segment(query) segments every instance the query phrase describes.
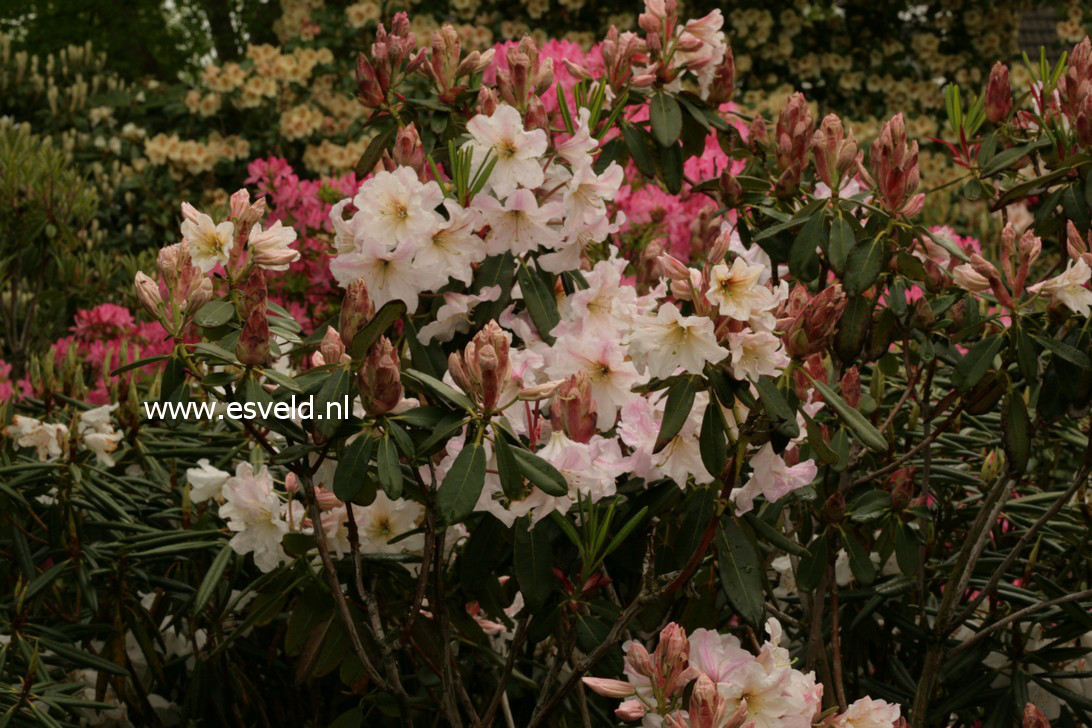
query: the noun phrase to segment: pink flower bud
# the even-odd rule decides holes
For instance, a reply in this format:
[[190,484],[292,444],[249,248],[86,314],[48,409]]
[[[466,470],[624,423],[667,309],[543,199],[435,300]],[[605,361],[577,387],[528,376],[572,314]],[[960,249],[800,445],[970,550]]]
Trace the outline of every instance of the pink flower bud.
[[643,645],[636,641],[631,641],[625,648],[625,661],[628,666],[635,674],[647,677],[653,677],[654,671],[651,656]]
[[251,204],[250,194],[247,189],[241,188],[231,195],[230,202],[230,217],[235,224],[235,230],[248,230],[264,216],[265,210],[265,202],[263,197],[256,202]]
[[669,254],[661,254],[657,259],[658,263],[665,276],[674,281],[684,281],[689,283],[691,272],[690,268]]
[[840,120],[835,114],[827,114],[812,137],[812,149],[815,159],[817,176],[836,194],[840,188],[842,179],[856,168],[857,152],[856,142],[851,135],[847,138]]
[[749,147],[754,151],[768,142],[767,122],[761,114],[756,114],[753,119],[749,128],[748,139]]
[[364,409],[373,416],[385,414],[395,408],[402,401],[403,389],[400,379],[400,359],[390,340],[381,336],[369,352],[363,367],[358,371],[358,384]]
[[163,300],[157,283],[148,276],[139,270],[135,277],[134,285],[138,299],[147,311],[154,317],[159,318],[162,312]]
[[637,699],[624,701],[615,711],[615,715],[623,721],[633,721],[641,719],[647,711],[645,704]]
[[866,180],[877,194],[880,203],[890,214],[910,217],[919,213],[924,205],[924,194],[913,195],[919,184],[918,151],[917,142],[907,142],[905,124],[900,112],[885,123],[878,138],[872,143],[870,160],[871,176]]
[[596,693],[604,697],[613,698],[627,698],[635,693],[633,685],[627,682],[613,679],[589,677],[583,677],[582,680],[587,687]]
[[573,441],[584,443],[589,442],[596,432],[597,410],[591,391],[589,378],[586,371],[581,370],[560,386],[552,403],[551,416],[554,427],[560,429]]
[[524,126],[527,131],[538,129],[549,130],[549,116],[541,99],[537,96],[531,96],[527,104],[527,109],[524,116]]
[[328,326],[325,334],[320,344],[319,351],[325,363],[334,364],[340,363],[348,360],[344,344],[341,339],[337,331],[332,327]]
[[463,354],[453,353],[449,360],[449,370],[458,385],[485,411],[492,411],[498,404],[501,393],[511,378],[511,367],[509,357],[510,336],[494,321],[490,321],[467,345]]
[[268,361],[270,350],[270,331],[266,314],[264,307],[253,307],[248,313],[235,351],[237,359],[245,366],[264,366]]
[[203,274],[195,277],[184,300],[184,313],[191,314],[197,311],[212,299],[213,291],[213,284],[211,279]]
[[735,69],[733,52],[730,47],[726,49],[724,58],[716,69],[709,93],[708,101],[715,107],[731,100],[734,95],[735,87]]
[[1068,221],[1067,226],[1067,251],[1070,257],[1075,260],[1080,258],[1085,254],[1089,252],[1089,248],[1088,244],[1078,231],[1072,221]]
[[1025,706],[1022,718],[1022,728],[1050,728],[1050,723],[1045,715],[1035,704],[1028,702]]
[[993,66],[990,73],[985,92],[985,100],[986,114],[989,121],[996,124],[1007,118],[1012,108],[1012,95],[1008,67],[998,60]]
[[846,305],[846,298],[840,284],[834,283],[813,296],[803,284],[797,284],[790,293],[788,300],[783,304],[778,316],[778,324],[787,353],[793,357],[808,357],[825,349],[836,329]]
[[496,90],[487,86],[482,86],[478,94],[476,108],[477,113],[487,116],[491,116],[496,110],[499,105],[500,101]]
[[396,136],[393,157],[397,165],[411,167],[417,173],[419,178],[423,178],[426,163],[424,150],[415,125],[411,123],[399,130]]
[[386,89],[382,87],[375,69],[372,64],[364,53],[359,53],[356,69],[356,77],[359,101],[366,108],[373,109],[382,106],[385,100]]
[[858,408],[861,396],[861,382],[858,370],[856,366],[851,366],[843,375],[841,382],[841,393],[842,397],[850,407]]
[[541,384],[520,389],[517,396],[520,401],[539,401],[547,399],[555,394],[561,385],[565,383],[565,380],[552,380]]
[[782,177],[791,176],[778,184],[791,189],[798,185],[807,159],[808,150],[812,141],[814,121],[806,100],[802,93],[796,92],[790,98],[786,106],[779,116],[776,127],[775,154],[778,165],[783,171]]
[[373,318],[375,311],[365,280],[361,278],[353,281],[346,287],[339,318],[339,329],[341,340],[351,345],[356,334],[362,328]]

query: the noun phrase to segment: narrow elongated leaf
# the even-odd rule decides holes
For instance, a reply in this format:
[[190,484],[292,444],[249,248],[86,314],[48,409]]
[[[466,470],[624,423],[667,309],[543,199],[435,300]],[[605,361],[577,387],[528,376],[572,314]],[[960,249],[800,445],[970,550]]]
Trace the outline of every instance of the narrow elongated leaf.
[[403,483],[403,477],[397,449],[393,440],[389,435],[385,435],[379,442],[379,446],[377,454],[377,471],[379,482],[387,496],[392,500],[401,497]]
[[715,397],[711,396],[703,417],[699,438],[699,448],[702,461],[707,471],[715,477],[723,471],[727,462],[726,435],[722,416],[718,409],[720,405]]
[[656,173],[656,162],[649,148],[649,144],[646,140],[646,134],[638,127],[629,123],[622,123],[622,134],[627,150],[638,169],[646,178],[653,178]]
[[552,465],[540,457],[522,448],[511,448],[512,452],[521,472],[525,478],[545,493],[554,496],[563,496],[568,494],[568,484],[563,475]]
[[1026,471],[1031,451],[1031,425],[1026,405],[1022,396],[1017,392],[1010,392],[1003,407],[1002,418],[1003,445],[1010,470],[1015,474],[1022,474]]
[[663,92],[659,92],[650,100],[650,118],[653,135],[662,147],[672,146],[679,138],[682,128],[682,114],[680,106],[673,96]]
[[788,262],[792,274],[803,281],[809,281],[814,279],[818,276],[820,269],[820,263],[817,250],[828,245],[827,236],[826,217],[820,213],[814,215],[805,223],[796,237],[790,250]]
[[850,532],[843,532],[842,540],[849,557],[850,567],[855,578],[863,584],[867,585],[872,583],[875,579],[876,574],[875,567],[870,559],[868,550]]
[[846,264],[850,254],[856,244],[855,234],[851,225],[847,220],[841,217],[836,217],[831,225],[828,247],[828,257],[832,268],[839,274],[843,274],[846,269]]
[[749,512],[743,516],[747,523],[755,530],[757,535],[763,537],[774,546],[788,553],[801,557],[810,557],[811,553],[803,546],[779,530],[775,525],[771,525],[753,512]]
[[721,588],[740,616],[753,626],[757,627],[762,623],[765,610],[765,601],[762,582],[762,576],[758,557],[743,525],[726,518],[717,529],[717,548]]
[[523,476],[513,453],[513,449],[508,443],[503,435],[497,430],[494,439],[494,450],[497,462],[499,476],[504,494],[511,500],[519,500],[523,494]]
[[434,394],[453,405],[470,411],[474,411],[474,404],[463,394],[440,380],[425,373],[412,369],[408,369],[401,372],[402,381],[416,386],[417,390],[429,394]]
[[659,433],[655,443],[653,453],[658,452],[674,439],[690,415],[700,381],[696,377],[686,376],[674,382],[668,389],[667,399]]
[[968,391],[980,381],[992,364],[995,357],[1001,350],[1006,340],[999,335],[986,338],[976,343],[960,361],[955,366],[952,378],[953,385],[960,391]]
[[371,141],[354,168],[357,178],[361,178],[369,174],[378,162],[384,150],[387,149],[396,134],[398,129],[397,125],[393,124],[388,128],[377,134]]
[[878,452],[885,452],[888,447],[888,443],[882,434],[859,412],[847,404],[833,389],[823,382],[815,379],[811,379],[812,383],[826,401],[838,414],[854,434],[864,445]]
[[227,565],[234,552],[230,545],[225,544],[215,558],[206,573],[195,595],[192,610],[193,614],[199,614],[208,602],[220,580]]
[[555,340],[550,333],[560,320],[554,291],[549,287],[539,274],[522,265],[516,274],[524,300],[531,318],[541,338],[548,344],[553,344]]
[[207,328],[213,328],[224,325],[234,317],[235,313],[235,308],[233,304],[227,301],[221,301],[217,300],[208,302],[198,310],[194,317],[194,322],[200,326]]
[[845,274],[843,278],[843,283],[846,293],[851,296],[859,295],[872,286],[876,282],[884,268],[887,257],[887,248],[885,240],[881,238],[876,238],[866,243],[854,247],[847,258]]
[[789,438],[796,438],[799,434],[799,427],[796,421],[795,414],[772,379],[767,376],[762,376],[755,385],[764,408],[767,414],[778,423],[778,429]]
[[535,610],[541,608],[550,594],[553,578],[551,571],[552,559],[550,549],[550,534],[546,527],[547,522],[543,521],[532,528],[527,517],[523,517],[515,524],[514,566],[517,582],[529,608]]
[[388,302],[378,310],[370,322],[356,333],[350,347],[350,353],[353,359],[363,358],[372,346],[388,328],[405,315],[407,308],[405,302],[398,300]]
[[336,497],[343,501],[365,506],[370,505],[375,499],[377,491],[377,482],[367,477],[368,466],[374,449],[375,439],[367,435],[360,435],[347,446],[338,461],[333,481],[333,490]]
[[455,459],[450,469],[444,478],[437,492],[436,504],[440,515],[445,524],[450,525],[460,522],[471,514],[484,485],[486,471],[485,452],[481,443],[467,442]]
[[[352,374],[348,369],[342,367],[331,372],[316,397],[314,414],[315,420],[315,429],[327,437],[331,436],[342,422],[348,419],[352,409],[351,405],[350,391],[352,382]],[[347,399],[350,404],[346,412],[346,403]]]
[[1092,368],[1088,355],[1076,348],[1066,343],[1053,338],[1040,336],[1034,336],[1035,340],[1039,342],[1043,347],[1050,351],[1055,355],[1081,368],[1086,369]]

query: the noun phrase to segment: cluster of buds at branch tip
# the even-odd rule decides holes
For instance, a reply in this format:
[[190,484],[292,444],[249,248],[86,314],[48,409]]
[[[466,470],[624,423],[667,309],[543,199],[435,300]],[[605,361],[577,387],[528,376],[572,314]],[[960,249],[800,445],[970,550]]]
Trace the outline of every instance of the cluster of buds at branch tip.
[[776,184],[776,189],[779,195],[791,195],[799,185],[807,160],[809,147],[811,146],[814,128],[814,121],[804,95],[796,91],[791,97],[779,116],[775,130],[775,159],[782,172]]
[[248,230],[256,223],[263,219],[266,213],[266,199],[262,197],[252,202],[249,191],[243,187],[230,196],[230,219],[235,223],[236,229]]
[[1017,233],[1011,223],[1003,229],[1001,239],[1003,276],[994,264],[976,253],[971,256],[971,262],[956,267],[953,271],[953,281],[966,290],[973,292],[992,291],[1000,304],[1010,309],[1014,307],[1013,299],[1022,297],[1030,268],[1041,254],[1042,241],[1029,230],[1017,241]]
[[697,678],[689,700],[687,713],[685,718],[678,712],[672,713],[665,717],[664,728],[741,728],[748,723],[749,714],[746,699],[742,700],[733,712],[730,701],[718,691],[717,686],[707,675],[701,674]]
[[364,409],[372,416],[384,415],[398,406],[402,399],[403,389],[400,377],[400,358],[389,339],[384,336],[377,341],[368,353],[364,363],[358,373],[358,384]]
[[456,383],[484,412],[491,412],[497,407],[501,394],[511,379],[511,365],[509,357],[510,338],[495,321],[490,321],[467,345],[463,353],[453,352],[449,358],[449,372]]
[[642,65],[648,61],[648,48],[645,41],[632,32],[621,33],[612,25],[600,46],[604,67],[605,78],[615,92],[620,91],[628,82],[637,87],[647,87],[655,81],[655,74],[646,72],[634,78],[633,70],[635,66]]
[[985,107],[987,119],[992,123],[996,124],[1005,120],[1010,114],[1012,107],[1012,95],[1009,70],[1005,64],[999,61],[992,67],[985,90]]
[[135,291],[139,301],[146,310],[154,317],[159,320],[163,313],[163,301],[158,284],[143,272],[138,270],[135,277],[134,284]]
[[847,300],[840,284],[836,282],[813,296],[803,284],[797,283],[779,311],[777,328],[782,332],[781,336],[787,353],[793,357],[808,357],[825,349],[835,331],[844,311]]
[[816,164],[816,172],[821,181],[830,188],[832,196],[836,197],[844,179],[858,168],[862,155],[858,154],[856,141],[851,133],[847,136],[840,119],[835,114],[828,114],[822,121],[812,137],[812,149]]
[[404,76],[417,70],[426,60],[426,52],[423,48],[415,54],[416,40],[410,29],[408,17],[405,12],[398,12],[393,18],[390,33],[381,22],[376,30],[376,39],[371,48],[371,58],[364,54],[358,56],[356,75],[359,101],[367,108],[378,108],[386,102],[389,92]]
[[467,85],[457,83],[461,79],[481,71],[491,65],[495,52],[492,48],[482,53],[476,50],[470,52],[465,58],[461,57],[461,46],[458,33],[451,24],[444,24],[441,29],[433,32],[430,52],[427,60],[419,66],[419,71],[433,84],[441,101],[450,104],[454,103],[458,94],[466,90]]
[[238,359],[244,366],[263,366],[268,362],[270,351],[270,331],[267,315],[267,290],[263,271],[259,268],[252,268],[241,290],[244,315],[244,325],[235,352]]
[[719,178],[719,188],[722,204],[729,209],[736,209],[742,204],[743,200],[744,191],[741,184],[735,175],[732,174],[728,167],[721,174]]
[[476,113],[487,116],[491,116],[496,110],[500,103],[500,100],[495,89],[483,85],[479,90],[475,107]]
[[871,174],[860,166],[860,171],[866,182],[875,192],[879,203],[889,214],[913,217],[924,208],[925,197],[924,193],[914,194],[919,184],[920,174],[918,163],[918,145],[916,141],[908,142],[903,114],[899,113],[884,124],[880,134],[871,146],[870,164]]
[[505,65],[497,68],[497,86],[500,97],[507,103],[523,112],[527,110],[530,98],[540,96],[552,87],[554,79],[553,62],[551,58],[540,58],[539,49],[531,36],[524,36],[516,46],[508,48],[505,53]]
[[339,319],[339,331],[341,340],[351,346],[355,335],[375,316],[375,309],[364,278],[360,278],[351,282],[346,288],[341,307]]
[[560,428],[568,438],[576,442],[587,443],[596,434],[597,408],[592,397],[589,376],[582,370],[563,383],[555,394],[551,407],[551,418],[555,428]]
[[1092,146],[1092,43],[1087,36],[1072,50],[1068,57],[1066,74],[1059,84],[1064,102],[1064,111],[1082,146]]
[[[167,323],[181,320],[195,312],[211,300],[213,288],[211,279],[192,263],[185,242],[162,247],[157,258],[157,268],[159,279],[167,291],[169,299],[165,302],[162,296],[160,286],[146,274],[138,271],[134,283],[138,298],[143,306],[158,319]],[[170,305],[170,310],[166,310],[166,304]]]

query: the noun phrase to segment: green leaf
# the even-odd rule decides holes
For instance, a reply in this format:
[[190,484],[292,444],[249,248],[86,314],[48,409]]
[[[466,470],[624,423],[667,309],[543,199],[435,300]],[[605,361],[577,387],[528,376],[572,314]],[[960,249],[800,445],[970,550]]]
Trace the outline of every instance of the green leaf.
[[350,349],[352,359],[360,359],[364,357],[372,346],[389,327],[405,315],[407,308],[405,302],[398,300],[392,300],[379,309],[369,323],[358,331],[354,336]]
[[755,384],[760,399],[767,414],[778,423],[778,429],[786,436],[791,439],[799,436],[799,429],[794,412],[781,393],[773,379],[767,376],[762,376]]
[[221,578],[229,560],[234,552],[230,545],[225,544],[213,561],[205,575],[195,595],[191,613],[196,615],[201,612],[211,597]]
[[513,453],[513,449],[509,444],[501,432],[495,430],[494,443],[494,450],[497,462],[499,476],[504,494],[510,500],[520,500],[523,496],[523,477]]
[[895,521],[895,550],[897,563],[903,574],[907,576],[915,576],[920,566],[920,551],[917,539],[913,531],[908,524]]
[[723,471],[727,462],[726,434],[722,415],[719,411],[720,404],[714,396],[710,396],[710,400],[707,406],[703,418],[699,438],[699,446],[700,454],[703,464],[709,473],[716,477]]
[[1047,136],[1024,145],[1007,149],[993,156],[982,169],[982,176],[990,176],[1006,168],[1034,150],[1052,145],[1051,139]]
[[655,442],[653,452],[658,453],[671,442],[681,429],[690,415],[700,382],[698,378],[691,376],[684,376],[673,383],[669,388],[667,394],[667,399],[659,433]]
[[463,394],[440,380],[422,372],[412,369],[406,369],[401,372],[402,381],[413,385],[420,391],[433,394],[455,406],[470,411],[475,409],[474,404]]
[[684,161],[681,146],[676,144],[671,146],[660,148],[657,158],[658,168],[666,189],[672,196],[681,193],[684,175]]
[[370,174],[385,150],[389,147],[395,136],[398,129],[397,125],[392,124],[389,128],[379,133],[373,138],[353,169],[358,179]]
[[567,495],[569,491],[568,484],[563,475],[552,465],[540,457],[522,448],[512,448],[512,452],[524,477],[546,494],[558,497]]
[[1027,470],[1031,447],[1031,425],[1026,405],[1022,396],[1017,392],[1010,392],[1003,406],[1002,421],[1003,445],[1010,471],[1017,475],[1022,474]]
[[849,557],[850,567],[855,578],[864,585],[870,584],[875,580],[876,574],[875,567],[870,558],[868,551],[851,533],[842,531],[842,540]]
[[1055,338],[1039,336],[1035,335],[1034,339],[1055,355],[1081,368],[1086,369],[1092,368],[1089,358],[1086,354],[1078,349]]
[[[346,420],[351,413],[351,398],[349,408],[350,412],[346,412],[345,402],[350,393],[352,381],[352,374],[347,368],[339,367],[330,373],[316,397],[314,414],[316,430],[327,437],[332,436],[342,422]],[[331,408],[328,403],[336,405]]]
[[818,256],[817,249],[827,247],[827,234],[826,219],[822,212],[814,215],[806,222],[797,235],[790,250],[788,262],[790,270],[800,281],[811,281],[818,277],[820,270],[820,261]]
[[622,126],[622,134],[629,154],[640,172],[647,178],[655,178],[656,170],[656,161],[652,155],[647,139],[648,135],[635,125],[625,122]]
[[403,484],[403,477],[397,449],[394,442],[389,435],[385,435],[380,441],[377,456],[377,472],[379,482],[387,496],[393,500],[401,496]]
[[810,551],[782,532],[774,525],[768,523],[752,511],[744,515],[744,519],[757,533],[768,541],[774,546],[788,553],[801,557],[811,557]]
[[374,502],[377,491],[377,482],[367,477],[367,472],[376,440],[369,435],[363,434],[348,444],[338,461],[333,480],[333,491],[336,497],[342,501],[367,506]]
[[833,389],[823,382],[810,377],[813,384],[823,397],[826,402],[834,409],[862,444],[877,452],[886,452],[888,448],[888,443],[881,433],[859,412],[847,404]]
[[831,266],[839,275],[844,273],[849,256],[856,244],[856,239],[854,231],[850,223],[844,217],[837,217],[832,222],[829,239],[828,256]]
[[861,294],[876,282],[884,268],[887,258],[887,247],[884,240],[880,237],[876,237],[867,244],[857,246],[850,252],[846,262],[846,268],[843,282],[846,293],[850,296],[855,296]]
[[198,310],[194,317],[194,322],[200,326],[206,328],[213,328],[221,326],[230,321],[235,316],[235,309],[234,305],[226,301],[215,300],[207,303]]
[[541,275],[522,265],[517,272],[517,277],[528,312],[540,336],[547,344],[552,345],[556,339],[550,333],[560,320],[554,291],[546,284]]
[[476,442],[467,442],[457,456],[437,491],[436,504],[441,518],[445,524],[452,525],[466,519],[472,512],[484,485],[486,470],[485,451],[481,444]]
[[754,627],[761,626],[765,612],[765,599],[763,591],[762,574],[758,557],[743,525],[730,519],[725,519],[717,529],[717,546],[721,588],[739,615]]
[[673,96],[661,91],[653,96],[650,102],[650,117],[653,136],[662,147],[668,147],[674,145],[679,138],[682,128],[682,115],[680,106]]
[[956,365],[952,377],[952,384],[960,391],[966,392],[973,388],[980,381],[992,364],[994,359],[1001,350],[1005,342],[1001,336],[997,335],[982,340],[976,343]]
[[551,554],[549,532],[546,527],[546,521],[541,522],[532,528],[527,517],[521,517],[515,526],[514,551],[514,569],[520,592],[524,595],[528,607],[532,610],[538,610],[543,606],[551,591],[553,576],[551,572],[552,559]]

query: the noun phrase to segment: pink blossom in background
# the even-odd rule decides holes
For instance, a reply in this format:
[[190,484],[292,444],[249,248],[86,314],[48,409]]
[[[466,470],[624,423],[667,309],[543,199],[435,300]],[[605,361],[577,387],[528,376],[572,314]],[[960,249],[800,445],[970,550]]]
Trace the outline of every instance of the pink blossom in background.
[[[126,363],[120,360],[120,348],[127,343],[129,360],[170,353],[174,346],[159,322],[137,322],[128,308],[108,303],[75,313],[72,335],[60,339],[55,343],[56,363],[61,366],[70,348],[75,347],[80,361],[85,367],[90,367],[92,376],[87,379],[90,390],[87,400],[93,404],[108,404],[110,399],[107,382],[102,376],[103,367],[113,369]],[[157,361],[142,368],[152,374],[160,365]]]

